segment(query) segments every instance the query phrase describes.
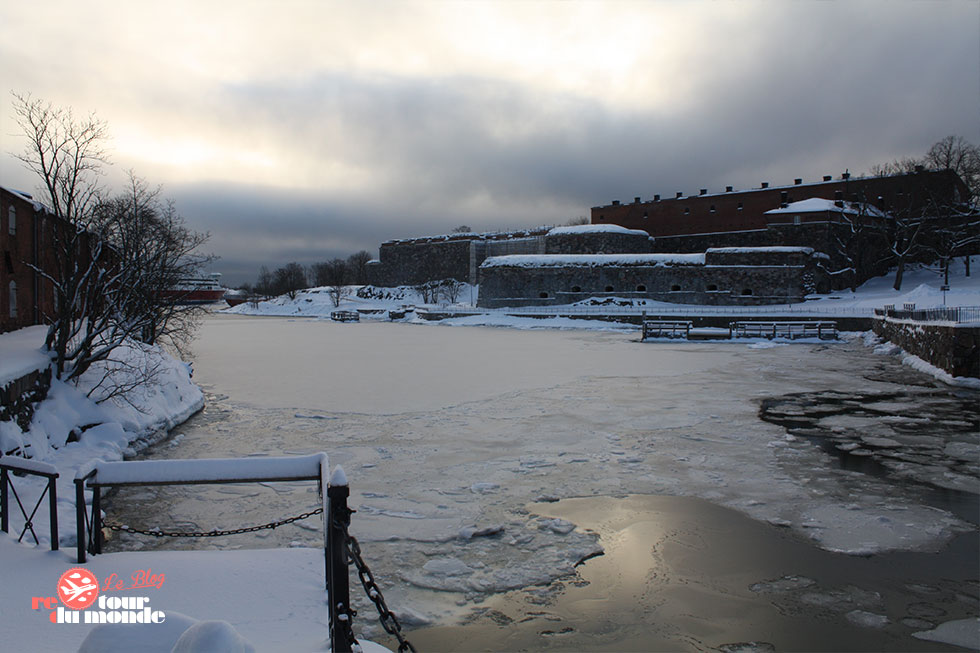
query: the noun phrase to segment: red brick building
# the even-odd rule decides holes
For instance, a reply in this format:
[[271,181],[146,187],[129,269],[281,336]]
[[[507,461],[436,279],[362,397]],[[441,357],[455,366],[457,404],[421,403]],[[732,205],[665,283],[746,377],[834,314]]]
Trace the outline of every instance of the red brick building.
[[701,189],[697,196],[678,193],[673,197],[662,198],[656,194],[651,201],[636,197],[632,203],[624,204],[618,201],[591,209],[591,223],[596,224],[616,224],[627,228],[645,230],[654,238],[693,235],[716,234],[767,229],[772,219],[766,212],[787,204],[813,198],[868,203],[887,213],[921,209],[930,199],[943,198],[958,203],[969,199],[968,188],[953,171],[920,171],[912,173],[880,177],[851,178],[846,173],[836,180],[826,175],[821,182],[805,183],[799,178],[790,186],[770,187],[766,181],[757,189],[734,191],[731,186],[721,193]]
[[55,302],[53,285],[34,269],[55,270],[55,261],[51,231],[57,223],[53,215],[41,204],[25,193],[0,187],[0,333],[28,326],[45,323],[54,310]]

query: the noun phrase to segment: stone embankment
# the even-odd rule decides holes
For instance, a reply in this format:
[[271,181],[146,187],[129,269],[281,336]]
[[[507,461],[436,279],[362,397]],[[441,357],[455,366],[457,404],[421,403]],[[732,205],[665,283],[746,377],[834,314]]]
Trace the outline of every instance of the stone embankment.
[[875,334],[897,345],[909,353],[919,357],[955,377],[980,377],[980,319],[980,307],[927,311],[903,311],[885,310],[873,320],[872,328]]

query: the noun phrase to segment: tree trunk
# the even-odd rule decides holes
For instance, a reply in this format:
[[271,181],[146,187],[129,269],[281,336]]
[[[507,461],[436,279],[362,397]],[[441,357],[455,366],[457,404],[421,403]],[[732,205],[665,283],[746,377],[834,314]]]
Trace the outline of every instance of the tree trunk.
[[893,287],[895,291],[901,290],[901,288],[904,272],[904,258],[899,258],[898,265],[895,280]]

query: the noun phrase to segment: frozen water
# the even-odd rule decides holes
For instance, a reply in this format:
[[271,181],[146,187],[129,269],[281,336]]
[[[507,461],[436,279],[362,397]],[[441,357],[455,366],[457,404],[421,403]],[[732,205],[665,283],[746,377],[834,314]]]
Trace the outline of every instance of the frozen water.
[[[825,548],[850,553],[939,548],[956,533],[971,528],[948,512],[924,505],[920,490],[892,479],[847,471],[806,437],[758,418],[765,398],[826,393],[830,398],[873,393],[881,400],[906,386],[895,378],[924,377],[893,358],[876,357],[858,340],[831,346],[811,343],[759,350],[726,343],[639,343],[637,334],[428,327],[378,322],[356,325],[219,316],[204,323],[195,376],[207,389],[228,394],[211,400],[206,413],[184,426],[180,447],[155,451],[155,458],[325,452],[346,470],[354,513],[351,528],[376,576],[394,584],[385,593],[390,605],[406,603],[433,620],[458,612],[457,602],[572,575],[575,564],[603,549],[594,534],[580,531],[574,523],[539,519],[534,502],[572,497],[635,494],[698,496],[791,530]],[[156,494],[153,525],[180,519],[227,527],[273,520],[316,506],[315,488],[279,484],[241,501],[203,489],[187,495]],[[318,534],[285,527],[258,540],[236,539],[216,546],[286,546],[298,540],[316,544]],[[810,416],[810,406],[791,402],[785,415]],[[108,509],[119,517],[127,504],[123,492]],[[869,420],[834,423],[848,434]],[[125,513],[124,520],[136,527],[145,516]],[[914,413],[915,395],[902,408]],[[241,348],[260,340],[264,347]]]

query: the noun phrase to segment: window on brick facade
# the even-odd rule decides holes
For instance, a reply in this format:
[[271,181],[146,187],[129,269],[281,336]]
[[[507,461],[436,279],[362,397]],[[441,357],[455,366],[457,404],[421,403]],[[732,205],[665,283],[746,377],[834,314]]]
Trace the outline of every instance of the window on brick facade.
[[799,215],[794,215],[793,218],[793,224],[796,225],[800,225],[801,223],[801,216]]
[[714,213],[716,212],[716,208],[715,205],[710,205],[709,211],[710,213]]
[[17,286],[15,281],[10,281],[8,286],[9,314],[9,318],[16,318],[18,313],[17,310]]
[[690,209],[689,207],[685,207],[684,211],[684,215],[689,215],[690,213]]
[[737,206],[737,210],[740,211],[744,210],[743,209],[743,203],[741,202],[739,202]]
[[16,208],[11,205],[8,209],[8,232],[11,236],[16,234]]

